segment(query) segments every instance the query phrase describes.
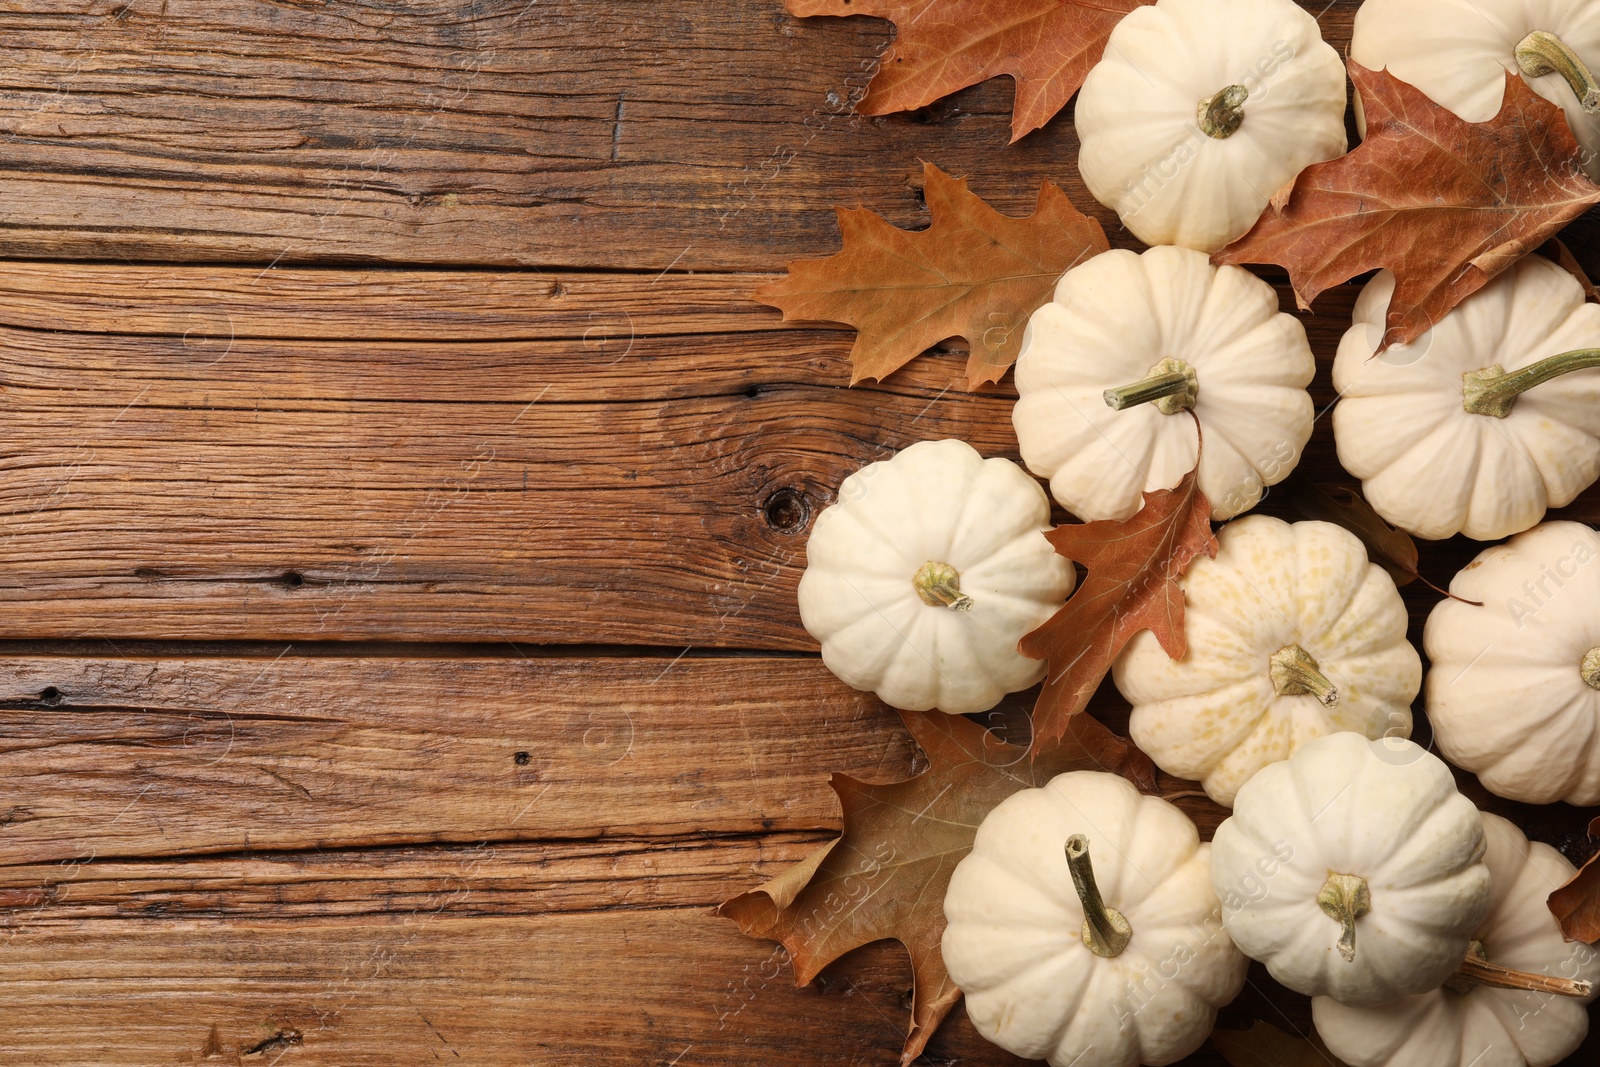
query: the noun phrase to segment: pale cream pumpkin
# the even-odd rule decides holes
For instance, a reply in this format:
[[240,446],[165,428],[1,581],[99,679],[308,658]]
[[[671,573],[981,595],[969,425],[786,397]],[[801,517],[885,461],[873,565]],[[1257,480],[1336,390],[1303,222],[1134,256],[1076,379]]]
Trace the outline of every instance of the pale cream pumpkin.
[[1406,638],[1407,612],[1391,577],[1370,561],[1360,540],[1337,525],[1313,521],[1289,523],[1268,516],[1248,516],[1221,527],[1217,558],[1197,557],[1182,580],[1188,652],[1182,660],[1172,661],[1149,630],[1136,634],[1114,665],[1114,682],[1133,706],[1129,734],[1164,771],[1200,781],[1213,800],[1230,806],[1239,788],[1266,764],[1286,758],[1308,741],[1346,729],[1370,737],[1409,737],[1412,721],[1410,706],[1421,684],[1421,659]]
[[1363,494],[1381,516],[1418,536],[1435,540],[1459,533],[1481,540],[1499,539],[1534,525],[1549,508],[1567,504],[1600,475],[1600,305],[1586,303],[1582,287],[1572,275],[1547,259],[1531,255],[1466,299],[1415,342],[1392,346],[1377,356],[1395,279],[1385,270],[1366,285],[1356,303],[1353,325],[1341,339],[1332,376],[1340,397],[1332,416],[1340,464],[1363,482]]
[[1600,804],[1600,535],[1584,524],[1563,521],[1544,523],[1480,554],[1451,581],[1451,593],[1473,603],[1443,600],[1431,613],[1423,636],[1431,664],[1425,688],[1428,713],[1441,752],[1456,764],[1477,774],[1488,790],[1509,798],[1538,804],[1562,800],[1579,805]]
[[1211,253],[1248,232],[1274,195],[1308,165],[1345,154],[1345,69],[1336,51],[1322,40],[1316,18],[1292,0],[1161,0],[1129,12],[1111,32],[1102,58],[1089,73],[1078,95],[1074,123],[1080,142],[1079,171],[1094,198],[1116,211],[1126,227],[1148,245],[1177,244]]
[[887,704],[904,709],[968,713],[991,709],[1006,693],[1030,687],[1044,675],[1044,664],[1017,652],[1018,639],[1047,620],[1061,605],[1074,584],[1074,571],[1043,536],[1049,524],[1049,501],[1037,483],[1008,459],[985,459],[964,441],[948,440],[913,444],[889,460],[874,463],[847,477],[840,487],[837,502],[819,514],[806,545],[807,567],[797,592],[802,623],[820,643],[824,664],[851,687],[876,692]]
[[1498,988],[1464,976],[1449,979],[1444,986],[1376,1007],[1350,1007],[1324,996],[1312,999],[1315,1026],[1331,1052],[1350,1067],[1554,1067],[1579,1047],[1588,1031],[1587,1003],[1594,998],[1594,983],[1600,980],[1600,953],[1580,942],[1567,942],[1545,902],[1551,890],[1571,878],[1576,869],[1550,845],[1529,841],[1513,823],[1494,814],[1482,813],[1487,848],[1484,859],[1491,881],[1491,911],[1473,933],[1474,952],[1493,964],[1566,982],[1588,983],[1589,991],[1573,997],[1542,989]]
[[1410,741],[1389,737],[1373,740],[1345,731],[1311,741],[1286,760],[1268,765],[1240,788],[1232,816],[1220,825],[1213,840],[1211,881],[1222,903],[1225,928],[1242,951],[1265,964],[1275,980],[1296,991],[1364,1007],[1437,988],[1459,968],[1490,905],[1483,827],[1476,808],[1458,792],[1448,766]]
[[1188,817],[1168,802],[1142,794],[1119,775],[1085,771],[1059,774],[1042,788],[1022,790],[998,804],[979,825],[971,852],[956,866],[946,894],[942,953],[949,975],[965,996],[967,1014],[984,1038],[1026,1059],[1046,1059],[1055,1067],[1125,1067],[1172,1064],[1198,1049],[1210,1032],[1218,1008],[1232,1000],[1242,987],[1248,962],[1224,932],[1209,880],[1209,849]]
[[1289,476],[1310,436],[1314,408],[1306,389],[1315,368],[1302,324],[1279,310],[1277,294],[1267,283],[1239,267],[1214,267],[1204,254],[1185,248],[1155,247],[1139,255],[1125,250],[1106,251],[1064,274],[1052,299],[1031,315],[1016,366],[1017,401],[1012,417],[1025,464],[1048,482],[1057,501],[1082,520],[1127,519],[1142,506],[1142,492],[1171,487],[1198,464],[1198,483],[1218,520],[1250,510],[1269,486]]

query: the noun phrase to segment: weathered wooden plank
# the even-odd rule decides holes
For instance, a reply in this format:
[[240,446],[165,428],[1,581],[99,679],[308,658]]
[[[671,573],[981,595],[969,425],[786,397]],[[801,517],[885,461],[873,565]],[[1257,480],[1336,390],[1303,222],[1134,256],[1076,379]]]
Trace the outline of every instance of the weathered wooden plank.
[[546,339],[582,340],[592,360],[616,359],[632,337],[770,330],[781,321],[778,310],[754,302],[752,291],[775,274],[598,273],[529,270],[513,271],[302,270],[199,266],[186,267],[0,260],[0,324],[41,330],[181,337],[189,350],[250,338],[458,342]]
[[[731,923],[694,909],[580,912],[489,919],[423,915],[337,923],[138,920],[36,921],[13,931],[0,949],[0,995],[7,1007],[7,1039],[0,1055],[3,1064],[102,1067],[189,1063],[396,1067],[443,1062],[483,1067],[588,1064],[692,1067],[770,1065],[866,1065],[898,1062],[910,971],[903,949],[887,942],[859,951],[810,988],[796,989],[780,950],[740,935]],[[981,1041],[958,1012],[934,1040],[929,1060],[981,1065],[1021,1063]]]
[[16,431],[0,454],[0,603],[7,604],[7,636],[468,639],[809,648],[792,605],[807,522],[847,472],[920,438],[958,436],[993,454],[1013,447],[1004,398],[945,393],[951,368],[929,366],[884,390],[844,391],[843,333],[638,339],[615,357],[600,361],[579,342],[526,342],[499,346],[238,341],[188,350],[171,338],[131,338],[85,345],[79,337],[10,330],[0,337],[0,393]]
[[[1052,178],[1126,243],[1114,216],[1094,204],[1069,162],[1077,152],[1068,114],[1008,148],[1011,84],[1000,78],[914,113],[865,120],[850,110],[894,31],[875,18],[793,20],[776,3],[687,0],[670,8],[605,0],[438,0],[378,7],[349,0],[290,4],[253,0],[24,0],[0,12],[0,59],[8,73],[0,107],[7,162],[0,176],[0,255],[299,263],[341,261],[649,268],[774,268],[791,255],[825,252],[834,241],[833,206],[860,202],[904,223],[917,220],[921,158],[973,179],[975,189],[1016,214],[1028,209],[1041,178]],[[1335,47],[1343,51],[1356,0],[1312,5]]]
[[832,829],[839,825],[839,805],[826,780],[834,769],[877,781],[904,777],[915,751],[894,713],[837,682],[813,658],[492,658],[300,657],[288,652],[281,657],[95,658],[9,656],[0,664],[0,864],[30,864],[257,850],[309,849],[433,842],[463,843]]
[[759,837],[713,833],[710,829],[697,834],[567,841],[481,841],[474,844],[301,850],[192,857],[61,861],[50,863],[0,864],[0,933],[41,921],[53,923],[107,918],[325,920],[380,915],[499,915],[713,906],[747,885],[770,879],[835,835],[826,831],[765,832]]

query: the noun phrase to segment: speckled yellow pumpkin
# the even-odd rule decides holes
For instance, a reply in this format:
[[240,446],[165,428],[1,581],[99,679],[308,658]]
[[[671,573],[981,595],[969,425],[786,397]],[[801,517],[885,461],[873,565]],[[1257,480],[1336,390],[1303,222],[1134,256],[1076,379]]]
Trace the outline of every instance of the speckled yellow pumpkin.
[[1409,737],[1412,723],[1410,705],[1421,685],[1421,658],[1406,639],[1407,612],[1391,577],[1368,559],[1361,541],[1340,526],[1312,521],[1291,524],[1268,516],[1249,516],[1222,527],[1216,559],[1198,558],[1182,580],[1189,651],[1182,660],[1171,660],[1149,630],[1137,634],[1114,665],[1114,680],[1134,708],[1129,730],[1135,742],[1169,773],[1199,781],[1216,802],[1231,806],[1239,787],[1265,765],[1287,758],[1304,743],[1333,732],[1352,731],[1369,737]]

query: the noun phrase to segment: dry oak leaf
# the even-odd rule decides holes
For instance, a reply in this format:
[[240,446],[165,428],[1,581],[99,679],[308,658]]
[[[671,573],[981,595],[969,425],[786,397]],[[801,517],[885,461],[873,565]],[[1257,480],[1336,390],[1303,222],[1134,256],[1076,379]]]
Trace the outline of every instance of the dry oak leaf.
[[1108,35],[1126,13],[1152,0],[843,0],[787,0],[788,11],[798,17],[866,15],[892,20],[898,32],[892,47],[877,62],[866,96],[858,102],[857,111],[869,116],[919,108],[957,90],[1000,75],[1010,75],[1016,82],[1011,141],[1040,127],[1065,106],[1103,52]]
[[798,985],[810,982],[826,965],[861,945],[885,938],[899,939],[910,951],[914,981],[912,1024],[903,1048],[902,1064],[913,1061],[960,996],[944,968],[939,945],[944,929],[943,899],[954,867],[970,850],[979,822],[998,802],[1021,789],[1040,786],[1056,774],[1072,770],[1104,770],[1125,775],[1147,793],[1155,788],[1154,766],[1144,754],[1091,717],[1080,717],[1060,742],[1043,746],[1029,759],[1031,749],[1005,742],[981,725],[961,716],[901,711],[902,719],[928,760],[928,768],[909,780],[885,784],[864,783],[836,772],[830,779],[843,808],[844,833],[769,883],[724,902],[717,912],[733,920],[747,935],[780,940],[790,955]]
[[[1570,941],[1580,941],[1592,944],[1600,940],[1600,861],[1600,854],[1589,859],[1567,883],[1553,891],[1547,899],[1548,907],[1558,920],[1565,938]],[[1600,817],[1590,822],[1588,829],[1590,837],[1600,836]]]
[[1041,744],[1069,731],[1127,642],[1140,630],[1151,629],[1168,655],[1177,660],[1187,653],[1183,593],[1177,582],[1197,554],[1215,556],[1218,546],[1209,522],[1210,507],[1191,470],[1175,488],[1146,492],[1142,509],[1127,520],[1061,525],[1046,535],[1058,553],[1087,568],[1087,577],[1059,611],[1018,643],[1025,656],[1047,660],[1048,672],[1033,714],[1034,731]]
[[925,231],[901,231],[868,209],[838,210],[844,249],[830,258],[790,262],[788,276],[758,288],[755,299],[783,309],[785,320],[835,321],[853,325],[859,332],[851,352],[852,384],[866,378],[881,379],[930,347],[955,335],[966,338],[970,346],[967,374],[969,387],[999,380],[1019,353],[1023,331],[1031,313],[1049,299],[1061,274],[1109,247],[1099,223],[1079,213],[1060,189],[1046,181],[1041,185],[1035,212],[1024,220],[1001,215],[967,189],[965,179],[954,179],[931,164],[924,164],[925,196],[932,222]]
[[1351,61],[1348,68],[1366,110],[1366,140],[1346,156],[1304,169],[1284,201],[1280,195],[1245,236],[1212,256],[1217,264],[1273,263],[1287,267],[1298,303],[1305,309],[1322,290],[1376,267],[1394,272],[1397,286],[1389,307],[1384,346],[1414,340],[1464,299],[1600,199],[1600,191],[1579,168],[1580,151],[1560,108],[1535,95],[1520,76],[1508,73],[1502,109],[1491,121],[1468,124],[1385,71],[1373,72]]

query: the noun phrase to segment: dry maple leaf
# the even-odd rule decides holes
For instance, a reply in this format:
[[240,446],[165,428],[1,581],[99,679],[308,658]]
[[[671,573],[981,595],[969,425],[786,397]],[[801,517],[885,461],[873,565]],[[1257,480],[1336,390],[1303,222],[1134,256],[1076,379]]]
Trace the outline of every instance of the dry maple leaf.
[[1193,470],[1172,489],[1145,492],[1143,508],[1128,520],[1061,525],[1046,535],[1060,554],[1087,568],[1087,577],[1059,611],[1018,643],[1022,654],[1047,661],[1049,670],[1034,712],[1033,729],[1041,744],[1062,735],[1086,705],[1122,649],[1139,630],[1151,629],[1168,655],[1177,660],[1188,652],[1183,628],[1184,598],[1177,581],[1198,553],[1215,556],[1218,546],[1209,522],[1209,503],[1197,487]]
[[864,378],[883,378],[931,346],[954,336],[965,336],[970,346],[967,374],[970,388],[999,379],[1017,356],[1028,316],[1050,297],[1062,272],[1109,247],[1099,223],[1079,213],[1057,186],[1043,182],[1034,214],[1022,220],[1000,214],[967,189],[965,179],[954,179],[930,164],[924,164],[925,195],[932,222],[926,231],[899,230],[867,209],[838,210],[844,248],[827,259],[792,261],[786,277],[758,288],[755,298],[783,309],[785,319],[836,321],[854,326],[859,332],[850,355],[853,366],[852,384]]
[[1021,789],[1040,786],[1056,774],[1072,770],[1105,770],[1124,775],[1148,792],[1155,788],[1154,764],[1131,744],[1088,716],[1076,721],[1061,742],[1042,746],[1030,761],[1030,749],[1004,742],[970,719],[938,713],[900,712],[930,765],[910,780],[886,784],[864,783],[838,773],[830,780],[842,803],[845,830],[841,836],[769,883],[731,899],[717,910],[750,935],[779,940],[789,952],[798,984],[810,982],[827,964],[857,947],[886,937],[900,940],[910,951],[914,981],[911,1024],[901,1063],[913,1061],[960,995],[945,971],[939,946],[945,926],[943,900],[952,871],[970,849],[979,823],[998,802]]
[[1386,72],[1374,72],[1350,61],[1348,69],[1365,106],[1367,137],[1345,157],[1305,168],[1285,201],[1270,206],[1249,233],[1213,256],[1216,263],[1272,263],[1287,267],[1298,303],[1305,309],[1322,290],[1374,268],[1389,268],[1396,276],[1396,288],[1389,307],[1384,345],[1412,341],[1465,298],[1600,199],[1600,191],[1579,168],[1580,150],[1559,108],[1534,94],[1521,77],[1508,73],[1502,110],[1488,122],[1467,123]]
[[1342,1063],[1331,1054],[1317,1037],[1307,1038],[1288,1034],[1263,1021],[1257,1021],[1247,1030],[1215,1029],[1210,1040],[1232,1067],[1342,1067]]
[[[1600,864],[1598,855],[1589,859],[1567,883],[1553,891],[1547,899],[1548,907],[1558,920],[1565,938],[1570,941],[1580,941],[1592,944],[1600,940]],[[1600,836],[1600,818],[1596,818],[1589,825],[1588,832],[1591,837]]]
[[866,96],[857,104],[861,114],[876,115],[918,108],[957,90],[1000,75],[1010,75],[1016,83],[1011,141],[1041,126],[1065,106],[1103,52],[1108,35],[1126,13],[1150,0],[841,0],[788,0],[788,12],[799,17],[869,15],[894,21],[898,32],[892,47],[879,59]]

